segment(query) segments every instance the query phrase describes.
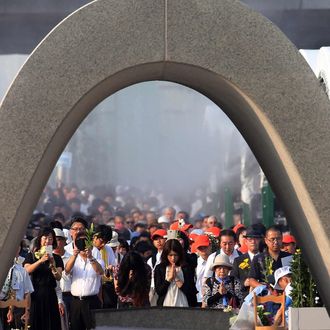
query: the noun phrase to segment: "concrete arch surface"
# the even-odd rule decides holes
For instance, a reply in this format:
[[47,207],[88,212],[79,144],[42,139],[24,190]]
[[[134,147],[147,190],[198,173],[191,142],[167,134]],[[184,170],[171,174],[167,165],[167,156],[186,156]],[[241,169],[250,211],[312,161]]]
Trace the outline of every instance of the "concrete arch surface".
[[330,272],[329,216],[330,210],[328,199],[330,188],[330,110],[329,103],[312,72],[294,47],[274,25],[236,0],[96,0],[68,17],[47,36],[31,55],[12,84],[0,107],[0,180],[1,184],[0,199],[1,216],[0,255],[3,265],[0,270],[0,282],[2,283],[15,252],[17,242],[22,236],[34,207],[59,155],[80,123],[96,104],[109,95],[132,84],[149,80],[166,80],[184,84],[202,93],[221,106],[241,132],[259,161],[284,207],[290,223],[307,257],[329,312],[330,304],[329,276]]

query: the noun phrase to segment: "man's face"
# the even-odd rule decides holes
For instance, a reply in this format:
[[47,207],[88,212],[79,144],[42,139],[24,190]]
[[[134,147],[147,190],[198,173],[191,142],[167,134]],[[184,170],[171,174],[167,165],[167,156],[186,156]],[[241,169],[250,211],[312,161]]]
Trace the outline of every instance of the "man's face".
[[280,250],[282,246],[282,233],[278,231],[268,231],[265,238],[265,242],[270,252],[278,253]]
[[125,228],[124,221],[121,217],[117,217],[117,215],[114,220],[115,228],[117,230],[123,230],[124,226]]
[[82,223],[78,222],[74,222],[71,227],[70,230],[70,234],[73,240],[74,241],[75,241],[78,233],[81,232],[85,232],[85,227]]
[[262,238],[248,237],[247,237],[245,241],[249,251],[254,254],[258,252],[259,251],[259,247],[261,239]]
[[175,220],[174,219],[174,212],[170,209],[166,209],[164,212],[164,216],[171,221]]
[[235,243],[234,237],[230,236],[222,236],[220,242],[220,247],[225,254],[229,256],[233,253],[234,249]]
[[211,251],[211,245],[207,246],[201,246],[197,248],[198,254],[200,256],[204,259],[205,259],[210,255]]
[[207,223],[208,227],[214,227],[216,224],[216,220],[213,218],[208,218],[208,219]]
[[296,250],[296,245],[293,241],[292,243],[283,243],[282,246],[281,250],[287,252],[291,254],[295,254]]

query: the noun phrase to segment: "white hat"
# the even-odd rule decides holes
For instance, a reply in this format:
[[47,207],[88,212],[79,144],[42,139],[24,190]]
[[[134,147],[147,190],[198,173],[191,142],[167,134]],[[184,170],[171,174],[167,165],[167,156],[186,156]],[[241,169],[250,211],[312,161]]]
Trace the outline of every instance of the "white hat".
[[220,254],[215,257],[214,262],[210,268],[211,271],[213,271],[215,267],[219,266],[223,266],[227,267],[231,269],[233,268],[233,266],[230,262],[228,255],[224,254]]
[[158,218],[158,222],[159,224],[164,223],[170,223],[170,220],[164,216],[162,216]]
[[112,233],[112,238],[108,244],[111,247],[117,247],[121,244],[120,243],[118,240],[118,233],[114,231]]
[[279,279],[286,275],[291,274],[291,270],[289,266],[285,266],[276,270],[274,274],[275,280],[275,282],[274,289],[278,290],[282,290],[282,289],[278,284]]
[[55,228],[53,229],[55,233],[56,238],[57,237],[61,237],[66,239],[66,236],[65,236],[63,231],[62,230],[58,228]]

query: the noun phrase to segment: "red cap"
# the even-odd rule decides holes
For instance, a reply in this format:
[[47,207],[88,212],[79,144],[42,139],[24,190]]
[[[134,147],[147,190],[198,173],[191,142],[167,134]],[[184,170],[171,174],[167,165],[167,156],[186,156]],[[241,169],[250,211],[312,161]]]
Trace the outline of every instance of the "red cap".
[[207,235],[199,235],[196,239],[194,245],[196,249],[197,249],[202,246],[208,246],[210,245],[210,241]]
[[295,243],[296,243],[296,241],[294,237],[295,236],[289,235],[284,235],[283,238],[282,243],[286,244]]
[[193,227],[193,225],[188,223],[185,223],[183,226],[179,228],[179,221],[175,221],[175,222],[171,224],[170,228],[171,230],[175,230],[186,231]]
[[190,233],[189,235],[189,239],[194,242],[195,242],[198,236],[201,236],[195,233]]
[[240,228],[244,227],[244,228],[246,227],[242,224],[240,223],[236,225],[233,227],[233,231],[235,232],[236,235],[237,230]]
[[163,229],[158,229],[152,234],[151,238],[152,240],[156,237],[154,236],[159,236],[163,238],[167,235],[167,231]]
[[220,228],[216,227],[211,227],[205,230],[206,235],[207,234],[211,234],[216,237],[219,237],[220,236],[220,232],[221,232]]

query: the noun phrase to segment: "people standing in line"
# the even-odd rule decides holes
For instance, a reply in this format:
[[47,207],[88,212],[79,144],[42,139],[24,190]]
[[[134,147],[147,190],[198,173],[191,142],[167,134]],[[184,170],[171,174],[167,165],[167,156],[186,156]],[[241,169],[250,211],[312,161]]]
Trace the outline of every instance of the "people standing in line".
[[29,275],[22,265],[24,258],[19,255],[21,248],[22,243],[17,251],[13,266],[10,269],[7,276],[4,284],[0,292],[0,300],[6,301],[11,298],[21,301],[27,298],[28,304],[25,309],[21,308],[17,308],[13,306],[5,309],[1,309],[1,323],[4,330],[8,330],[13,328],[18,329],[24,326],[24,323],[29,322],[30,312],[31,297],[30,296],[34,289]]
[[266,230],[265,237],[265,242],[267,247],[266,251],[259,254],[254,257],[252,262],[251,267],[249,274],[250,281],[250,286],[254,288],[261,285],[265,283],[274,284],[274,277],[273,273],[278,269],[290,263],[292,256],[291,254],[283,251],[281,251],[282,243],[282,233],[280,229],[275,225],[270,227]]
[[197,291],[195,286],[194,277],[194,273],[191,272],[191,269],[184,260],[184,251],[182,246],[177,239],[171,239],[166,241],[161,257],[161,263],[157,265],[154,272],[155,288],[156,292],[158,295],[157,305],[160,306],[185,307],[196,307],[196,295]]
[[31,276],[34,291],[31,295],[30,325],[33,330],[57,330],[61,328],[61,323],[58,303],[55,289],[57,285],[57,283],[61,278],[62,271],[64,267],[63,262],[61,257],[52,253],[52,250],[57,248],[57,244],[54,231],[50,228],[44,228],[36,239],[36,251],[28,254],[24,262],[24,267]]
[[167,233],[166,230],[162,229],[157,229],[152,235],[151,237],[153,245],[155,248],[155,250],[152,255],[148,260],[147,263],[150,267],[152,271],[151,276],[151,284],[150,288],[149,297],[150,305],[152,306],[156,306],[157,302],[158,296],[155,290],[154,273],[154,271],[156,267],[161,261],[161,255],[166,241],[165,237]]
[[115,283],[115,288],[118,295],[118,308],[141,307],[146,307],[150,306],[149,299],[149,294],[151,278],[151,269],[145,262],[140,254],[134,251],[129,251],[124,257],[119,267],[117,266],[114,273]]
[[218,250],[210,255],[208,258],[207,263],[205,269],[204,278],[204,282],[205,282],[207,278],[212,277],[213,273],[211,270],[211,267],[214,262],[215,258],[218,254],[226,254],[229,258],[230,263],[233,264],[233,263],[235,259],[236,258],[242,254],[233,247],[235,247],[236,237],[235,232],[229,229],[226,229],[221,231],[220,236],[220,245]]
[[248,250],[248,252],[240,256],[235,259],[233,264],[233,268],[230,274],[235,277],[240,281],[242,289],[243,297],[245,297],[249,293],[250,289],[250,282],[249,273],[251,268],[251,264],[253,259],[259,252],[259,247],[260,243],[263,238],[262,234],[256,230],[249,226],[246,231],[245,237]]
[[198,257],[197,261],[196,274],[196,288],[198,292],[197,295],[197,302],[199,307],[203,306],[202,300],[203,280],[207,260],[211,252],[211,248],[210,241],[207,235],[198,235],[195,240],[194,244],[193,244],[195,249],[196,249]]
[[101,308],[101,303],[98,296],[101,285],[101,277],[104,272],[104,263],[102,259],[93,257],[91,248],[85,246],[86,240],[86,234],[82,231],[77,234],[74,243],[73,253],[70,257],[66,264],[65,269],[66,274],[71,274],[72,278],[71,288],[72,298],[70,310],[71,312],[71,329],[76,330],[91,329],[95,327],[95,320],[90,310]]
[[240,282],[232,276],[229,276],[229,273],[232,268],[232,265],[227,254],[220,254],[216,256],[214,263],[211,266],[210,270],[214,275],[206,280],[203,286],[203,301],[206,307],[221,309],[223,310],[229,306],[233,308],[239,308],[242,300],[242,294],[241,289]]

